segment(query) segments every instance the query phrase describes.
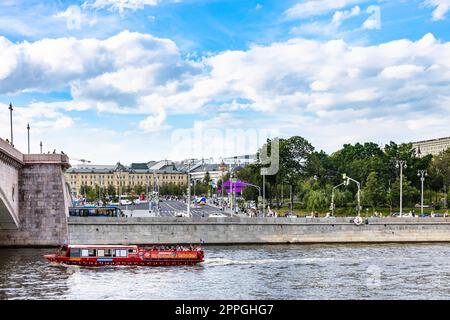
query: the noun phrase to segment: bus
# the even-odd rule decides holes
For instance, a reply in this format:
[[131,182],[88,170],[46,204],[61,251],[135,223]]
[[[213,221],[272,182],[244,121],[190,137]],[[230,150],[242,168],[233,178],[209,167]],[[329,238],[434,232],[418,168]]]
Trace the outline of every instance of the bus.
[[102,207],[90,206],[85,206],[81,207],[73,207],[69,208],[69,216],[78,217],[125,217],[125,215],[119,207],[115,206],[106,206]]

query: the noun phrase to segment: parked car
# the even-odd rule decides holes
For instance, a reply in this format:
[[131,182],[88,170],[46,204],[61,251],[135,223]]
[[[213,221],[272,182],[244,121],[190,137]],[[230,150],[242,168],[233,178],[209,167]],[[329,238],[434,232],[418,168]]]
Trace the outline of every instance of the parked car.
[[189,214],[188,213],[183,211],[180,211],[175,213],[175,217],[189,217]]
[[221,213],[213,213],[209,214],[209,217],[216,218],[223,217],[227,217],[227,216]]
[[423,217],[421,218],[426,217],[431,217],[431,213],[429,212],[424,212],[424,213],[419,215],[419,217]]

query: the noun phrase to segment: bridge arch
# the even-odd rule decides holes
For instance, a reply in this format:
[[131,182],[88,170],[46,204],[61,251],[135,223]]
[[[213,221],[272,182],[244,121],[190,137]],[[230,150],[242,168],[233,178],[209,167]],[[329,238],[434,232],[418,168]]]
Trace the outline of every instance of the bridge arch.
[[19,214],[19,180],[20,170],[23,165],[23,155],[4,141],[0,139],[0,225],[3,229],[18,228],[20,223]]

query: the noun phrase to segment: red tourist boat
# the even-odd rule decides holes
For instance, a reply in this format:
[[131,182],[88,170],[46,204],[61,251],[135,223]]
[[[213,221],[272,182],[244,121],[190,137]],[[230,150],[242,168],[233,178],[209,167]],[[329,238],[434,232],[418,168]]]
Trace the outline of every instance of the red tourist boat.
[[192,246],[188,247],[178,246],[166,246],[140,247],[136,245],[65,245],[61,246],[56,254],[45,255],[44,257],[52,262],[61,263],[70,265],[91,266],[118,265],[166,266],[175,265],[193,265],[204,261],[204,253],[200,246]]

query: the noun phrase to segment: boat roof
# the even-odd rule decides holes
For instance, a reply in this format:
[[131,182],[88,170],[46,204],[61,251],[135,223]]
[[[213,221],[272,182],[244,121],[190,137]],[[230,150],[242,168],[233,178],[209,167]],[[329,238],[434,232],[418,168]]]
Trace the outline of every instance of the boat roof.
[[92,244],[94,245],[69,245],[69,248],[93,248],[91,247],[100,248],[136,248],[139,246],[135,245],[98,245]]

